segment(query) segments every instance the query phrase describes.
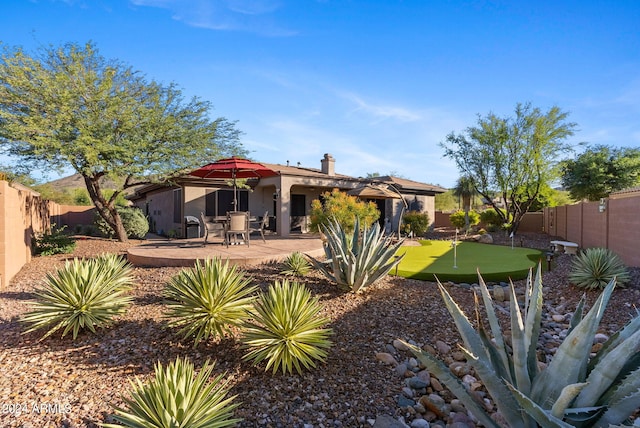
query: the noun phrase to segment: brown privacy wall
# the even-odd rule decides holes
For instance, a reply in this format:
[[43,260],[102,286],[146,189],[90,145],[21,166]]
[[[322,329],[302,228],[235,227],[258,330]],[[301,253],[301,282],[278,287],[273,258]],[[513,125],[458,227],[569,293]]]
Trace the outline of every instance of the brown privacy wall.
[[[518,232],[544,232],[544,214],[541,212],[533,212],[531,213],[526,213],[522,220]],[[434,227],[452,227],[449,217],[452,212],[435,211],[435,218]]]
[[47,229],[49,225],[49,215],[50,203],[41,199],[38,194],[22,186],[11,184],[5,181],[0,181],[0,289],[5,288],[13,277],[31,258],[31,241],[34,232],[41,232]]
[[544,209],[544,226],[547,233],[576,243],[582,248],[601,247],[610,249],[621,257],[627,266],[640,267],[640,217],[638,213],[640,206],[640,192],[616,195],[604,200],[602,207],[600,202],[587,202]]
[[51,221],[58,226],[66,225],[72,232],[77,225],[89,225],[94,224],[96,210],[94,206],[83,206],[59,205],[56,215],[52,212],[52,216]]

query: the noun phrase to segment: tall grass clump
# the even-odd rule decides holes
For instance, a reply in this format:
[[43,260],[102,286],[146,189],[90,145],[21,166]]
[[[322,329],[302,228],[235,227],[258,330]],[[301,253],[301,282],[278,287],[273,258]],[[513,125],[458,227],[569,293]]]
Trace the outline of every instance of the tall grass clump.
[[248,351],[242,359],[252,361],[257,364],[263,361],[267,362],[265,370],[272,368],[274,374],[279,368],[284,373],[292,373],[294,368],[300,374],[304,368],[316,367],[316,361],[324,361],[327,355],[327,350],[331,345],[329,338],[332,329],[322,327],[330,321],[320,314],[321,308],[317,298],[312,297],[308,289],[301,284],[285,280],[281,282],[276,281],[255,303],[253,313],[253,322],[247,323],[242,340]]
[[173,319],[169,325],[180,327],[179,333],[186,338],[193,337],[194,341],[194,347],[202,340],[206,340],[211,336],[221,336],[231,332],[230,327],[242,325],[254,299],[253,294],[258,287],[250,286],[251,280],[242,272],[228,262],[223,262],[218,258],[204,260],[202,264],[198,259],[194,268],[184,269],[170,280],[166,286],[165,293],[168,309],[166,316]]
[[623,286],[631,280],[628,270],[619,256],[610,250],[605,248],[589,248],[576,255],[573,259],[570,273],[568,278],[570,282],[580,288],[595,289],[603,289],[609,282],[615,278],[618,286]]
[[193,364],[186,359],[177,358],[175,362],[171,362],[165,368],[158,362],[155,367],[155,378],[145,384],[137,378],[131,382],[131,398],[124,398],[125,408],[114,407],[115,413],[112,417],[120,424],[100,424],[106,428],[130,427],[143,428],[221,428],[234,426],[242,420],[233,418],[233,410],[240,404],[232,402],[237,396],[227,397],[229,389],[228,380],[224,380],[225,374],[216,375],[210,382],[215,364],[207,361],[196,376]]
[[64,267],[53,273],[47,274],[45,286],[35,291],[37,298],[31,305],[33,310],[23,317],[22,321],[30,325],[27,332],[43,329],[48,329],[42,340],[61,329],[63,338],[70,330],[75,340],[80,330],[86,328],[95,333],[95,327],[103,327],[115,317],[123,313],[132,299],[125,294],[132,286],[131,266],[122,257],[115,254],[105,254],[93,259],[76,259],[66,262]]

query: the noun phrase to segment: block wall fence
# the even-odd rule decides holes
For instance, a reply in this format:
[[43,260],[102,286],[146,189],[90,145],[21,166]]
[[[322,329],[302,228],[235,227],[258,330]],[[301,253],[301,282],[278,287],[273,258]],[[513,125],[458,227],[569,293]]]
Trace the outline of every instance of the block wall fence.
[[611,195],[599,202],[586,202],[544,209],[544,231],[552,236],[557,236],[569,241],[575,242],[582,248],[598,247],[607,248],[619,255],[627,266],[640,267],[640,192],[630,192]]
[[50,201],[42,199],[38,193],[24,186],[0,180],[0,289],[6,288],[9,282],[32,257],[32,242],[34,234],[49,231],[52,223],[59,226],[66,225],[72,227],[77,224],[92,224],[94,208],[90,206],[72,206],[60,205]]

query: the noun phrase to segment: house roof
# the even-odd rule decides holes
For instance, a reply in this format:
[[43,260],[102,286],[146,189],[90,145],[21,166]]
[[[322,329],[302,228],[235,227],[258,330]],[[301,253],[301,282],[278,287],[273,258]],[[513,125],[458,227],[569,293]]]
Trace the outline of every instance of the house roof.
[[613,191],[610,195],[611,198],[619,198],[633,196],[640,194],[640,186],[637,186],[633,187],[614,192]]
[[383,176],[373,179],[379,181],[393,185],[403,192],[424,192],[443,193],[447,191],[445,188],[438,186],[407,179],[393,176]]
[[276,164],[262,163],[263,165],[276,171],[281,175],[288,175],[319,178],[333,178],[350,180],[358,180],[357,178],[350,176],[336,173],[330,176],[325,173],[323,173],[320,169],[307,167],[286,165]]
[[[331,175],[324,173],[321,169],[299,166],[265,163],[261,162],[262,165],[275,171],[282,176],[287,176],[322,179],[329,180],[335,180],[344,182],[362,183],[362,184],[380,182],[394,186],[399,191],[405,194],[431,194],[444,193],[447,189],[438,186],[393,176],[384,176],[372,178],[353,177],[348,175],[335,173]],[[135,195],[131,196],[130,199],[137,199],[149,192],[168,186],[169,185],[160,183],[143,186],[135,192]],[[203,184],[203,179],[186,176],[175,181],[182,185],[193,185],[197,186]],[[225,180],[218,180],[220,185],[224,185]],[[213,184],[214,180],[206,179],[208,183]]]

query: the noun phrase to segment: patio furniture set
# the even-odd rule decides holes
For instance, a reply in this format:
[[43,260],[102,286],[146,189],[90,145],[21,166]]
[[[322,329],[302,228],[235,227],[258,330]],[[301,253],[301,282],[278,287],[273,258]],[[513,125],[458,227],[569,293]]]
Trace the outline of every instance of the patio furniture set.
[[251,217],[249,212],[241,211],[229,211],[226,216],[219,216],[207,217],[201,211],[201,219],[204,230],[204,245],[208,243],[209,235],[223,237],[223,242],[226,246],[242,244],[250,245],[250,235],[255,232],[259,232],[263,241],[266,242],[264,234],[264,231],[268,224],[269,219],[267,210],[261,220],[255,217]]

